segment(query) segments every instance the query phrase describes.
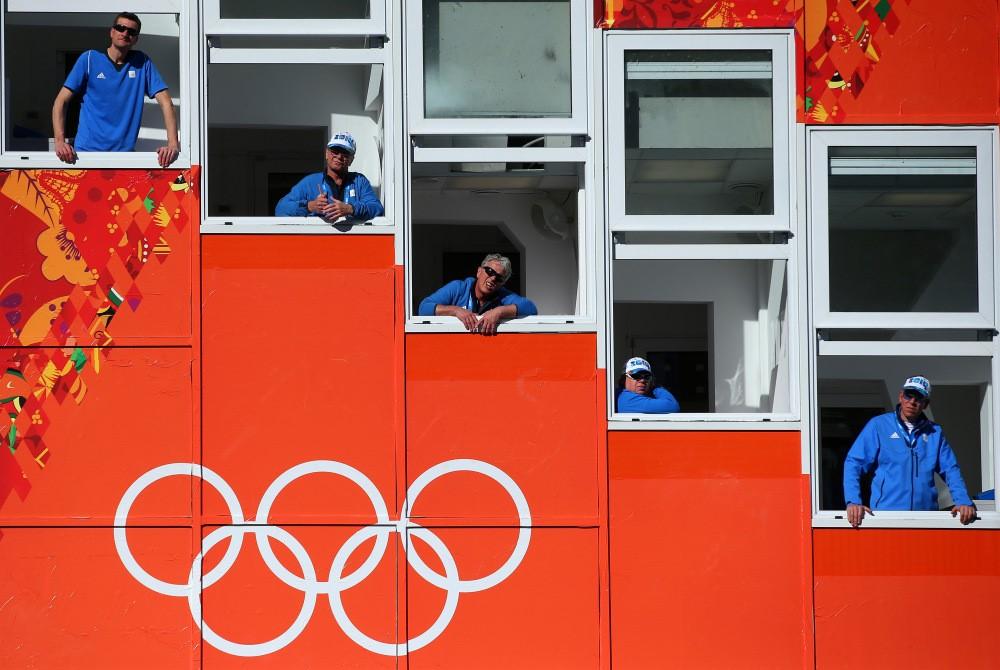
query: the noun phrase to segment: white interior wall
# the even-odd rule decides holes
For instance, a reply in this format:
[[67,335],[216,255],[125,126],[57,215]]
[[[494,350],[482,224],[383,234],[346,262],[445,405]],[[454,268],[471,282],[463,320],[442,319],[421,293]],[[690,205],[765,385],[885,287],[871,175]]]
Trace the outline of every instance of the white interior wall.
[[537,200],[546,197],[544,193],[532,194],[506,193],[479,193],[453,190],[429,191],[414,190],[412,197],[415,236],[419,236],[419,221],[473,225],[479,222],[485,225],[502,224],[516,245],[523,249],[522,263],[525,295],[536,303],[540,314],[575,314],[578,301],[579,272],[574,235],[565,240],[551,239],[542,235],[534,226],[531,219],[531,204]]
[[[702,302],[711,304],[713,328],[712,357],[714,361],[714,394],[717,412],[731,412],[788,411],[787,390],[783,399],[784,405],[779,405],[769,380],[761,372],[761,340],[766,337],[767,323],[761,321],[759,284],[762,280],[758,270],[760,262],[751,260],[661,261],[640,260],[636,261],[616,261],[614,265],[614,292],[616,301]],[[783,352],[778,377],[788,376],[787,354]]]

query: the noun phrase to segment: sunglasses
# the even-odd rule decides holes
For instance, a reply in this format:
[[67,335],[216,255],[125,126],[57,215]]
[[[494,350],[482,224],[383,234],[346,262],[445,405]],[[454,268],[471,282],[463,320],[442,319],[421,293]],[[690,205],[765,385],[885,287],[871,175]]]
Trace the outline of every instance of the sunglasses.
[[481,266],[487,275],[489,277],[497,279],[501,284],[506,282],[506,278],[502,274],[491,267],[487,266]]
[[909,400],[923,401],[925,398],[923,395],[915,391],[903,391],[903,397]]
[[641,372],[639,373],[631,374],[627,374],[628,377],[636,381],[647,381],[651,379],[652,375],[646,372]]
[[129,27],[122,24],[113,24],[113,29],[120,33],[126,34],[130,37],[136,37],[140,34],[138,29]]

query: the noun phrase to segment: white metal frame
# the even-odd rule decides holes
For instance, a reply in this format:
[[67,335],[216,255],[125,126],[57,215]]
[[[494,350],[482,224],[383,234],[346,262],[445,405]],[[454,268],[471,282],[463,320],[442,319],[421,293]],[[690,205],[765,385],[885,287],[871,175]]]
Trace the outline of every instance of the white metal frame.
[[570,0],[571,114],[569,118],[506,118],[500,117],[478,118],[426,118],[424,112],[424,80],[422,0],[408,0],[404,5],[406,31],[407,87],[409,132],[414,135],[429,134],[500,134],[513,135],[520,134],[579,135],[587,132],[587,93],[589,86],[588,70],[589,52],[587,45],[588,12],[592,7],[584,0]]
[[[536,316],[522,317],[499,324],[498,332],[593,332],[597,327],[595,312],[596,294],[596,273],[591,271],[595,256],[595,218],[589,195],[593,188],[593,176],[588,167],[589,148],[555,148],[533,147],[508,148],[425,148],[413,147],[413,163],[521,162],[566,163],[578,165],[582,182],[577,194],[578,289],[580,312],[575,314],[540,314]],[[412,187],[406,192],[407,232],[404,243],[406,272],[405,293],[407,319],[406,332],[467,332],[461,323],[453,317],[413,315],[412,275],[412,240],[413,236]]]
[[303,25],[306,21],[309,35],[321,35],[344,36],[352,35],[371,36],[379,36],[386,35],[386,0],[370,0],[369,4],[370,14],[369,18],[349,19],[311,19],[307,17],[300,19],[275,19],[271,18],[251,19],[226,19],[221,16],[220,0],[202,0],[206,34],[214,35],[289,35],[300,36],[304,34]]
[[202,95],[202,136],[207,142],[208,126],[208,64],[279,64],[378,65],[382,65],[383,126],[385,130],[382,140],[382,198],[386,214],[371,220],[367,226],[336,227],[332,224],[318,223],[314,217],[290,217],[208,216],[208,189],[210,189],[207,151],[203,157],[202,231],[223,233],[242,232],[289,234],[295,226],[302,226],[302,231],[315,234],[353,232],[392,234],[395,218],[396,199],[394,186],[395,172],[392,168],[396,161],[395,135],[392,130],[397,122],[392,52],[387,48],[349,49],[270,49],[216,48],[205,45],[204,88]]
[[[795,119],[794,98],[794,35],[792,31],[778,30],[753,31],[743,30],[686,30],[682,31],[608,31],[606,41],[608,105],[607,109],[608,137],[608,172],[614,179],[608,186],[610,230],[617,231],[785,231],[792,229],[794,146],[793,131]],[[644,50],[724,50],[728,51],[769,50],[772,55],[772,112],[774,213],[766,215],[627,215],[625,204],[625,63],[625,52]]]
[[613,263],[617,260],[786,260],[784,285],[786,300],[785,324],[787,329],[788,357],[787,358],[789,412],[727,413],[681,413],[664,415],[620,413],[615,411],[613,378],[618,370],[608,369],[607,399],[610,430],[661,430],[665,429],[686,430],[798,430],[800,426],[800,381],[796,371],[799,365],[799,311],[796,289],[798,285],[797,257],[795,243],[777,244],[714,245],[710,244],[625,244],[608,242],[612,252],[609,256],[611,264],[607,273],[608,295],[606,325],[608,336],[605,343],[606,361],[614,362],[613,342],[614,306]]
[[[812,237],[812,247],[814,328],[961,328],[992,329],[996,326],[995,313],[994,226],[998,216],[997,128],[973,127],[961,129],[952,127],[849,127],[845,128],[813,128],[808,131],[808,166],[810,177],[810,229]],[[974,313],[942,312],[905,313],[897,312],[831,312],[829,304],[829,233],[828,224],[829,184],[828,151],[835,146],[974,146],[976,151],[978,286],[979,311]],[[905,166],[881,168],[906,173],[934,170],[933,161],[919,161],[909,160]],[[851,169],[850,161],[841,161],[843,169]]]
[[[178,62],[179,84],[176,93],[180,94],[181,106],[177,113],[180,154],[170,169],[186,168],[197,161],[198,152],[196,87],[191,65],[197,61],[197,17],[192,9],[192,0],[138,0],[130,4],[129,10],[139,14],[173,14],[179,16]],[[53,152],[30,152],[9,150],[6,146],[7,102],[4,99],[3,112],[0,116],[0,168],[43,169],[139,168],[159,169],[156,152],[88,152],[79,154],[77,162],[69,166],[58,159]],[[7,0],[7,13],[100,14],[116,14],[122,10],[120,3],[109,0],[92,0],[84,5],[76,0]],[[0,77],[6,81],[6,55],[0,52]],[[6,21],[0,21],[0,43],[6,43]],[[58,91],[52,91],[53,101]],[[95,44],[93,48],[100,48],[102,44]]]
[[[981,437],[989,441],[994,487],[1000,482],[1000,461],[997,457],[997,449],[1000,444],[1000,421],[996,420],[1000,413],[1000,395],[996,391],[996,381],[1000,372],[1000,348],[996,342],[895,342],[820,341],[817,350],[817,361],[819,356],[870,356],[874,357],[903,356],[918,358],[968,357],[988,359],[990,363],[990,386],[986,405],[991,419],[988,431]],[[1000,512],[992,510],[978,510],[979,519],[968,526],[963,526],[947,512],[935,511],[901,511],[897,512],[877,511],[863,520],[863,528],[909,528],[1000,529]],[[849,528],[845,510],[819,510],[820,490],[820,477],[812,476],[812,527]],[[809,434],[812,445],[812,473],[819,473],[818,375],[814,366],[814,378],[811,391],[811,403],[816,417],[811,423]]]

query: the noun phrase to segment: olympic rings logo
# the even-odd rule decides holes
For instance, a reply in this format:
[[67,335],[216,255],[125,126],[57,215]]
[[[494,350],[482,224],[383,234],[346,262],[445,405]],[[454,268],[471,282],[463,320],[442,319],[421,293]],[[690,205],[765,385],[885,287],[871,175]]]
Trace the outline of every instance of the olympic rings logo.
[[[480,592],[497,585],[511,575],[526,555],[530,538],[531,517],[526,498],[515,482],[504,471],[483,461],[457,458],[437,464],[420,475],[408,488],[398,520],[390,520],[385,501],[372,481],[355,468],[337,461],[321,460],[302,463],[282,473],[265,491],[254,519],[245,520],[235,492],[222,477],[210,469],[191,463],[173,463],[159,466],[141,475],[125,492],[115,512],[114,539],[117,552],[126,570],[141,584],[162,595],[187,598],[192,616],[207,643],[228,654],[244,657],[268,655],[292,643],[309,623],[318,595],[327,595],[335,621],[352,641],[371,652],[387,656],[400,656],[428,645],[446,629],[456,610],[460,593]],[[494,572],[479,579],[461,580],[452,554],[438,535],[410,520],[409,514],[423,488],[445,474],[464,471],[477,473],[494,480],[507,491],[515,505],[519,519],[519,535],[510,557]],[[150,485],[169,476],[196,476],[216,489],[228,507],[233,525],[212,530],[203,540],[202,551],[195,557],[186,584],[169,583],[154,577],[137,563],[126,540],[126,524],[131,507],[139,495]],[[247,533],[255,535],[257,547],[266,565],[279,580],[304,594],[302,608],[290,627],[270,641],[250,644],[231,642],[213,631],[202,619],[201,592],[221,579],[234,564]],[[340,547],[333,560],[327,581],[317,580],[316,569],[302,544],[288,530],[267,524],[272,504],[284,488],[300,477],[320,473],[336,474],[357,484],[371,501],[377,523],[359,529]],[[373,639],[356,627],[345,611],[340,594],[366,579],[383,559],[391,533],[398,533],[407,562],[423,579],[447,592],[442,612],[427,630],[404,643],[391,643]],[[413,545],[405,540],[407,533],[422,540],[436,553],[446,574],[438,574],[421,559]],[[287,570],[271,550],[268,537],[286,546],[300,566],[302,577]],[[363,543],[374,536],[376,542],[368,558],[352,573],[344,575],[344,569],[351,555]],[[232,540],[218,565],[201,576],[204,553],[226,538]]]

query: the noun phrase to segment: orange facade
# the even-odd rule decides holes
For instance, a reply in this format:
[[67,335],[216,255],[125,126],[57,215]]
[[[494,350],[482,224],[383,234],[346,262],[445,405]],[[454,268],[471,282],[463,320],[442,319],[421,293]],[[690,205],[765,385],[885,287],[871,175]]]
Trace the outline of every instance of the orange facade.
[[[993,531],[815,529],[799,431],[608,430],[606,371],[599,368],[596,333],[505,334],[494,338],[404,331],[404,268],[396,265],[391,235],[199,235],[199,169],[186,170],[9,171],[0,175],[0,295],[2,383],[0,425],[0,667],[699,668],[995,667],[1000,544]],[[1000,9],[990,0],[963,2],[961,12],[932,1],[609,0],[601,10],[604,29],[794,28],[798,37],[799,121],[809,124],[994,124],[1000,121]]]

